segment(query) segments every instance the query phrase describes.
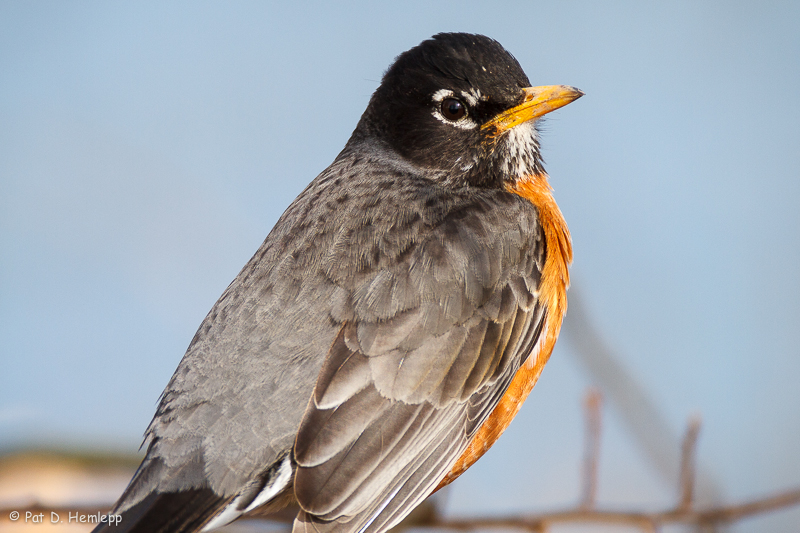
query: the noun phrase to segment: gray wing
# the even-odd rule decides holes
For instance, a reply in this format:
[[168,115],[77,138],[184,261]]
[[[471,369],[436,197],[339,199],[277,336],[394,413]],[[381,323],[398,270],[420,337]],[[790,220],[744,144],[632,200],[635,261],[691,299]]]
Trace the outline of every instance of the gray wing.
[[364,276],[354,285],[347,316],[330,349],[299,430],[295,445],[295,495],[303,511],[295,522],[295,531],[327,531],[378,532],[393,526],[435,489],[503,395],[514,375],[530,353],[542,328],[544,311],[535,298],[544,254],[543,238],[535,219],[521,209],[501,209],[496,197],[483,199],[449,214],[396,264]]

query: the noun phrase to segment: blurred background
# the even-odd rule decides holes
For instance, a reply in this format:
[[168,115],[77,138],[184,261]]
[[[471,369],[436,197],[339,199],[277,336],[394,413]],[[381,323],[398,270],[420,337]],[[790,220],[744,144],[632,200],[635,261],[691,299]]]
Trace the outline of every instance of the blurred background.
[[[517,57],[534,85],[567,84],[582,88],[587,96],[543,120],[543,151],[556,197],[571,228],[575,250],[572,297],[563,335],[541,380],[505,437],[445,495],[448,517],[570,508],[579,500],[583,429],[582,400],[587,387],[599,387],[605,400],[598,506],[652,511],[675,504],[679,439],[689,416],[703,416],[698,455],[702,480],[700,503],[738,502],[800,485],[800,4],[796,2],[426,2],[295,3],[291,6],[262,2],[0,2],[0,456],[0,504],[70,496],[110,501],[123,489],[157,400],[204,315],[254,252],[288,204],[341,150],[393,57],[439,31],[475,31],[495,38]],[[79,474],[58,478],[63,491],[44,497],[29,481],[49,463],[31,451],[67,452],[73,462],[101,454],[134,458],[84,491]],[[798,508],[738,522],[730,532],[800,530]]]

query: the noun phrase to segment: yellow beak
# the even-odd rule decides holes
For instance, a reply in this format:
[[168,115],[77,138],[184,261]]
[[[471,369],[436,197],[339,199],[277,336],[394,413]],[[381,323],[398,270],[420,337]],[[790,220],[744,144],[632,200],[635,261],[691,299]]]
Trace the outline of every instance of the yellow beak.
[[531,87],[523,89],[526,98],[522,103],[499,114],[480,127],[485,130],[490,130],[492,135],[496,136],[520,124],[539,117],[568,104],[584,95],[579,89],[570,86],[558,85],[549,86]]

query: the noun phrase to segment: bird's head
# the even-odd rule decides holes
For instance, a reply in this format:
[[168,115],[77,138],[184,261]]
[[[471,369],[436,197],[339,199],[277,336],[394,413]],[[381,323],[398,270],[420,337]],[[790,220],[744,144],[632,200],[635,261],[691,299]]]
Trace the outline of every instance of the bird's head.
[[385,74],[354,134],[354,138],[377,137],[410,162],[428,172],[434,179],[457,186],[469,185],[491,187],[503,187],[522,176],[543,173],[535,124],[537,118],[580,97],[583,92],[568,86],[530,87],[530,82],[516,59],[497,42],[485,36],[459,33],[443,33],[435,36],[399,56]]

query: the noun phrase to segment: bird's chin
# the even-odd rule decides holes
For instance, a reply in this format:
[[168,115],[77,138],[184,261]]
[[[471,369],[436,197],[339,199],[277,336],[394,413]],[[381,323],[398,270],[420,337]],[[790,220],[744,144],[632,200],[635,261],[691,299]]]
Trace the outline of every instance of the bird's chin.
[[521,177],[540,174],[545,171],[539,153],[539,137],[533,121],[529,121],[509,129],[496,139],[496,145],[491,158],[495,172],[500,176],[499,181],[505,183],[514,182]]

